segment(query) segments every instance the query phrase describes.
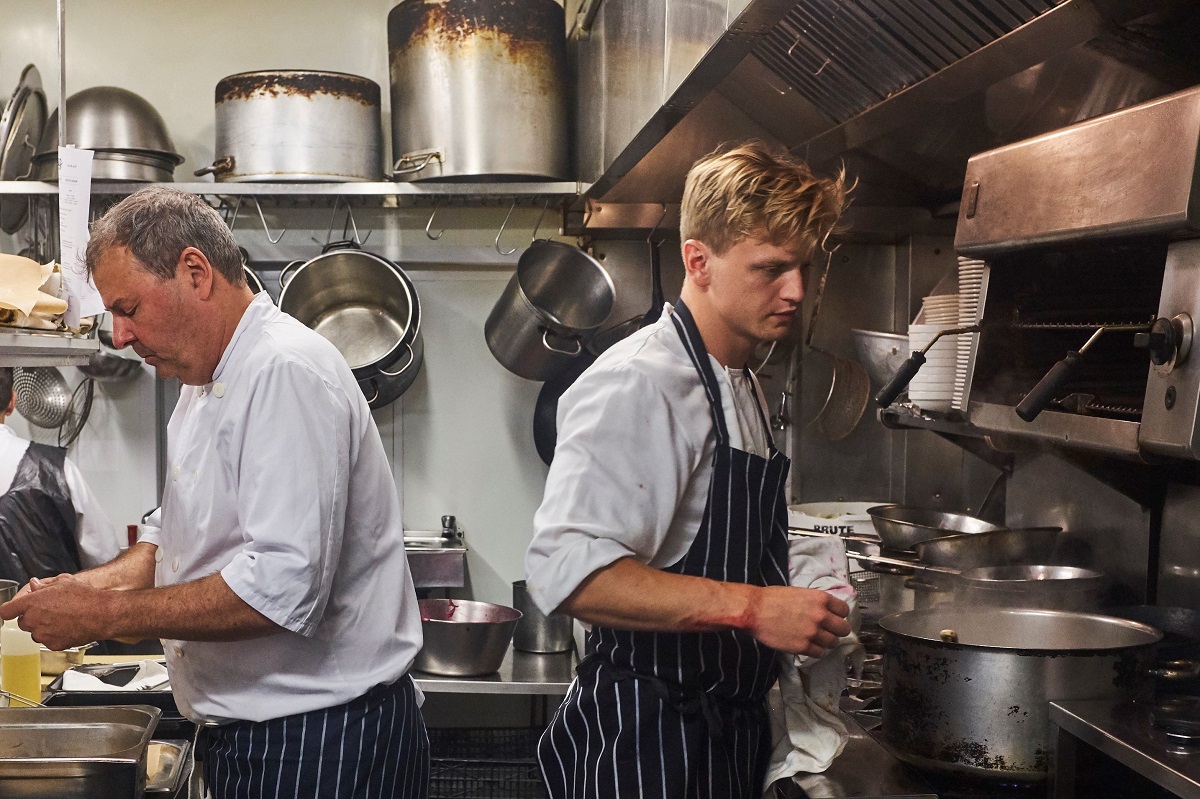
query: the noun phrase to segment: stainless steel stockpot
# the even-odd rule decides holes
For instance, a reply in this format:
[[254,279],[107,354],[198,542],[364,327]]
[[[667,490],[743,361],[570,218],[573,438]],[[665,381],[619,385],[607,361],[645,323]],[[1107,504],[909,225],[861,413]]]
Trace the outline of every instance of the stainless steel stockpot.
[[541,240],[534,242],[519,258],[516,270],[485,322],[485,336],[489,349],[501,364],[514,373],[527,379],[543,381],[563,369],[582,353],[585,344],[610,314],[615,300],[615,287],[608,273],[600,263],[578,248],[561,242]]
[[376,181],[382,178],[382,138],[379,85],[369,79],[343,73],[302,70],[277,70],[241,73],[222,78],[216,85],[215,161],[194,173],[198,176],[211,173],[218,182],[294,181],[299,182],[345,181]]
[[1143,624],[1100,615],[1046,610],[968,608],[954,604],[886,616],[879,622],[885,637],[883,684],[882,733],[890,747],[901,759],[924,769],[997,781],[1033,783],[1047,779],[1052,748],[1048,702],[1073,699],[1148,699],[1153,691],[1151,672],[1160,632]]
[[394,171],[397,178],[409,180],[530,179],[571,179],[567,133],[566,57],[564,11],[555,0],[403,0],[388,13],[388,27]]
[[420,333],[421,309],[413,282],[398,265],[378,255],[352,248],[330,250],[306,262],[298,261],[288,264],[280,274],[279,307],[332,342],[346,360],[372,409],[383,407],[398,398],[414,382],[423,362],[423,340]]

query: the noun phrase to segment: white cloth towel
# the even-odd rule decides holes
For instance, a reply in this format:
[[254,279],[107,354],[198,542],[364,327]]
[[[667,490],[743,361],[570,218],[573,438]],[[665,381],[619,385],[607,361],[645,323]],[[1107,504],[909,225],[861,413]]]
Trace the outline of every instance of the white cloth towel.
[[[778,683],[767,696],[772,730],[772,753],[764,786],[764,792],[776,781],[802,772],[816,774],[824,771],[843,750],[849,735],[838,715],[839,698],[846,682],[846,665],[849,661],[857,674],[861,671],[864,652],[854,632],[840,640],[834,649],[820,659],[780,654],[781,671]],[[793,586],[827,591],[848,603],[853,611],[857,594],[850,583],[844,542],[838,536],[816,537],[797,536],[789,542],[790,581]]]
[[167,669],[161,661],[145,660],[139,663],[139,668],[131,680],[123,686],[115,685],[105,682],[98,677],[74,668],[64,671],[62,685],[64,691],[107,691],[170,690]]

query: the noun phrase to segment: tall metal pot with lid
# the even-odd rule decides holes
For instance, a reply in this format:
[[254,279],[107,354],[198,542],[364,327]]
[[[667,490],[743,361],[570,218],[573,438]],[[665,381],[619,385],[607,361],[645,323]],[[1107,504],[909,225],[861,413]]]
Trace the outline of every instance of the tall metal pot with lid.
[[970,608],[953,604],[888,616],[880,621],[886,644],[883,673],[882,733],[887,744],[902,759],[918,767],[959,776],[1016,783],[1039,783],[1048,777],[1052,749],[1048,702],[1075,699],[1149,699],[1153,692],[1152,671],[1156,645],[1162,634],[1147,625],[1106,616],[1049,610]]
[[198,176],[211,173],[218,182],[298,181],[376,181],[382,178],[381,90],[378,84],[366,78],[342,73],[305,70],[271,70],[234,74],[221,79],[215,87],[215,158],[212,164],[194,172]]
[[404,0],[389,12],[388,25],[394,171],[399,180],[570,179],[567,125],[565,25],[562,5],[552,0]]

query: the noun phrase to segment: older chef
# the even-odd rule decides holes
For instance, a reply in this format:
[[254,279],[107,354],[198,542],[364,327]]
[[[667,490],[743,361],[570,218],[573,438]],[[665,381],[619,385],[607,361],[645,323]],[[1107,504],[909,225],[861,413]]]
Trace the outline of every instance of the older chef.
[[137,544],[111,564],[79,574],[39,581],[0,609],[45,644],[59,647],[102,638],[163,638],[174,697],[189,719],[217,723],[204,730],[205,776],[213,797],[255,796],[426,796],[428,777],[428,743],[415,686],[407,672],[422,643],[419,612],[402,542],[401,517],[391,468],[367,405],[343,357],[329,342],[274,307],[265,292],[254,296],[246,284],[236,243],[216,212],[196,196],[165,188],[148,188],[119,203],[94,225],[87,253],[87,267],[113,319],[114,344],[132,347],[164,377],[178,377],[185,385],[168,426],[168,478],[161,507]]
[[539,745],[539,760],[550,796],[748,797],[760,794],[771,746],[764,698],[777,676],[776,650],[819,657],[850,631],[847,604],[825,592],[788,586],[785,490],[789,461],[772,443],[757,382],[747,366],[757,345],[785,337],[803,298],[802,270],[823,243],[846,203],[843,182],[816,178],[806,166],[753,143],[703,158],[688,173],[681,209],[682,252],[686,275],[678,305],[666,307],[660,320],[607,350],[563,396],[558,410],[559,439],[525,562],[530,592],[543,610],[564,612],[593,624],[589,656]]

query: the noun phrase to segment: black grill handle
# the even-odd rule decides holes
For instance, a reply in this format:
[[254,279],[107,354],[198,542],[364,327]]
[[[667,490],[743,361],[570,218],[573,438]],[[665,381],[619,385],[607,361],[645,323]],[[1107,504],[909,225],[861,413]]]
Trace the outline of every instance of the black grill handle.
[[1049,371],[1021,401],[1016,407],[1016,414],[1026,422],[1032,422],[1046,407],[1052,401],[1064,382],[1068,379],[1082,360],[1081,352],[1072,351],[1052,367]]
[[892,404],[899,395],[907,386],[926,361],[924,351],[915,352],[905,361],[892,378],[875,396],[875,401],[878,406],[886,408]]

